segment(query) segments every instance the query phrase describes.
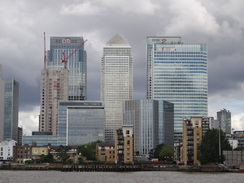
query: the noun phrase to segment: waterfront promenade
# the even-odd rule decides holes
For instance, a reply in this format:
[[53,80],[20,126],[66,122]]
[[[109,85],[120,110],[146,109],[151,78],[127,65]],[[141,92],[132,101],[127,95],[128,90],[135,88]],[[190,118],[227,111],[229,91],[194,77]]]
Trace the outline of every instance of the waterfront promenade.
[[197,166],[172,165],[159,164],[140,164],[130,165],[132,164],[127,165],[103,164],[84,164],[80,165],[74,164],[66,164],[54,163],[52,164],[46,163],[42,164],[11,164],[1,165],[0,169],[5,170],[58,170],[64,172],[116,172],[137,171],[177,171],[198,172],[226,172],[231,171],[226,168],[222,166],[215,165]]

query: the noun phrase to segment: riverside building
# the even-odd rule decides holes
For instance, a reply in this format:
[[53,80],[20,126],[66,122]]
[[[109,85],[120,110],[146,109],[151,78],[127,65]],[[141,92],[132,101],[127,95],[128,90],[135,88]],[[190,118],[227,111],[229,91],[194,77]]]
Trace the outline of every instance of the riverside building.
[[174,139],[176,143],[182,140],[182,118],[189,118],[192,116],[208,116],[208,103],[207,99],[208,95],[207,61],[207,44],[184,43],[181,41],[181,37],[152,36],[147,38],[147,98],[151,99],[168,101],[174,103]]
[[132,64],[131,47],[121,36],[117,34],[111,40],[107,42],[103,49],[103,53],[101,71],[101,100],[104,101],[105,109],[105,141],[110,142],[114,141],[115,133],[117,129],[121,128],[122,124],[122,101],[127,100],[131,100],[133,95],[133,71]]
[[203,125],[202,127],[204,117],[192,117],[189,119],[183,119],[183,129],[182,148],[182,152],[181,161],[184,162],[185,165],[199,165],[198,155],[199,151],[199,147],[201,143],[203,135]]

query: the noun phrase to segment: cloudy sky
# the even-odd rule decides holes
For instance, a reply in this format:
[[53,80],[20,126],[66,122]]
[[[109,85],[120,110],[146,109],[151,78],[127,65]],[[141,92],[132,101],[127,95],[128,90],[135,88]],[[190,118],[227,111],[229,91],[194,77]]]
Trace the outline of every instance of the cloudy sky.
[[134,99],[146,99],[146,36],[181,36],[184,43],[208,43],[209,100],[209,116],[216,117],[216,112],[224,108],[232,112],[232,127],[236,130],[244,130],[244,70],[244,14],[242,9],[244,5],[244,0],[216,0],[212,1],[198,0],[76,0],[0,0],[0,63],[2,67],[4,78],[13,78],[20,83],[20,104],[19,123],[24,129],[24,133],[30,134],[32,130],[37,130],[40,99],[39,95],[40,87],[40,73],[43,66],[43,32],[46,32],[48,50],[50,36],[82,36],[89,41],[84,44],[88,55],[88,100],[100,100],[100,65],[102,54],[102,47],[118,32],[132,47],[134,66]]

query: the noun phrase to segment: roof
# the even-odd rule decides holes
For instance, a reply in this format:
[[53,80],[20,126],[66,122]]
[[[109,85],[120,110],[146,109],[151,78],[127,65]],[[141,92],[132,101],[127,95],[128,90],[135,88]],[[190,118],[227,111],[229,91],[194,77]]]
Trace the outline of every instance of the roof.
[[129,45],[127,41],[126,41],[118,34],[115,35],[115,36],[106,43],[106,45]]

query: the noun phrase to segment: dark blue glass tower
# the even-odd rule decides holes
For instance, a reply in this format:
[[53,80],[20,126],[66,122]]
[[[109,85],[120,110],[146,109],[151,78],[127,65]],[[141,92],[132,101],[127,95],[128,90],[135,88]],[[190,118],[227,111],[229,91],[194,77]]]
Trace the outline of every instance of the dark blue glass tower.
[[[71,100],[86,100],[87,96],[87,57],[86,52],[84,49],[84,45],[82,45],[67,61],[67,67],[69,71],[69,75],[68,90],[69,90],[68,95],[69,95],[68,99]],[[67,58],[72,52],[74,52],[77,47],[82,44],[83,40],[84,41],[82,37],[51,37],[50,40],[50,49],[47,56],[48,56],[46,68],[49,70],[60,70],[64,68],[64,63],[62,63],[63,56],[63,52]]]

